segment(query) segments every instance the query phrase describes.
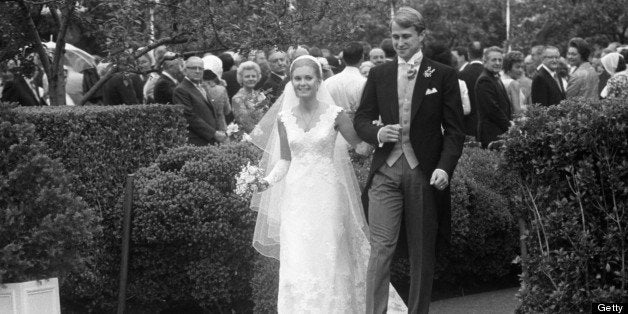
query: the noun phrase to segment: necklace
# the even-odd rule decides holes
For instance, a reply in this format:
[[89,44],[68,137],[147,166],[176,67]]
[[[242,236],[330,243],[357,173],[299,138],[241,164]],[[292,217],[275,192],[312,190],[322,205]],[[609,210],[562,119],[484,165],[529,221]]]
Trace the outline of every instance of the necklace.
[[309,131],[311,128],[314,121],[314,119],[317,115],[318,112],[320,108],[320,106],[317,106],[315,110],[310,114],[308,119],[306,119],[304,114],[302,110],[299,110],[299,117],[304,123],[304,128],[305,132]]

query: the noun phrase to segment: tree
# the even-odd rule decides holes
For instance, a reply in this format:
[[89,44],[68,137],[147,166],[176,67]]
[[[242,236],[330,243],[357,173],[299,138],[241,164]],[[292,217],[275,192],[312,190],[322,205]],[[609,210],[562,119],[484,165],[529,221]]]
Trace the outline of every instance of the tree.
[[[176,50],[181,51],[210,52],[267,48],[278,46],[285,49],[288,45],[306,44],[340,47],[342,43],[352,40],[362,40],[369,37],[368,30],[377,30],[380,37],[384,36],[388,25],[388,1],[364,0],[341,1],[287,0],[239,0],[235,1],[213,0],[198,1],[194,0],[142,0],[138,1],[122,0],[52,0],[41,2],[26,0],[0,0],[0,25],[11,31],[0,37],[2,58],[12,57],[22,46],[31,45],[40,57],[51,88],[50,96],[52,105],[65,105],[61,59],[68,30],[78,30],[90,39],[89,52],[104,54],[107,61],[112,63],[111,70],[91,92],[103,84],[122,65],[130,65],[133,71],[134,60],[143,54],[160,45],[177,45]],[[41,44],[41,34],[49,34],[51,26],[56,30],[52,32],[57,45],[51,61],[45,57],[46,53]],[[53,23],[34,24],[46,9],[51,13]],[[89,92],[83,97],[88,99]]]
[[616,41],[622,43],[628,43],[628,0],[601,0],[597,1],[575,0],[518,0],[512,5],[513,19],[513,46],[528,47],[537,44],[551,44],[563,47],[571,37],[602,37],[608,42]]

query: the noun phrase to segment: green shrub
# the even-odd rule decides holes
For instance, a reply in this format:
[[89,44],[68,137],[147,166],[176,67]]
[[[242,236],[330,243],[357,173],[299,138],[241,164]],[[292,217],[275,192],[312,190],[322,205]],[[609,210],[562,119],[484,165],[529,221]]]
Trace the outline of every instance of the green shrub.
[[528,222],[529,233],[525,239],[530,257],[524,261],[529,275],[522,284],[520,312],[588,312],[591,302],[623,302],[627,299],[625,266],[628,217],[625,213],[628,202],[628,104],[625,100],[601,101],[567,100],[557,106],[530,108],[527,119],[519,122],[509,131],[505,140],[505,160],[503,168],[515,172],[519,177],[522,198],[528,209],[522,213]]
[[[511,174],[497,168],[500,160],[498,153],[468,146],[464,151],[452,180],[452,238],[451,245],[438,255],[436,279],[446,283],[457,284],[461,282],[486,282],[498,279],[508,274],[512,269],[512,261],[518,254],[518,232],[513,212],[517,212],[517,207],[513,204],[512,193],[515,188],[515,181]],[[255,312],[266,313],[276,311],[278,261],[260,256],[255,263],[255,275],[251,283],[254,293]],[[360,185],[364,187],[370,166],[370,159],[351,153],[351,157]],[[395,258],[392,267],[392,280],[396,282],[408,282],[409,262],[404,258]]]
[[[128,293],[131,307],[155,312],[182,304],[197,305],[210,312],[241,311],[251,297],[250,281],[253,274],[254,251],[252,241],[256,213],[249,208],[249,200],[234,194],[235,176],[247,162],[256,163],[260,156],[260,150],[247,143],[233,143],[216,147],[198,147],[186,146],[173,149],[159,156],[154,165],[136,171],[133,217],[132,244]],[[121,202],[116,210],[121,211]]]
[[163,105],[136,105],[130,106],[41,107],[19,107],[11,111],[10,119],[24,119],[34,124],[37,136],[47,145],[46,153],[53,158],[59,159],[68,171],[73,172],[72,188],[91,207],[95,209],[102,219],[103,232],[93,246],[82,248],[92,256],[86,270],[74,273],[62,286],[61,295],[63,307],[76,307],[79,312],[90,310],[110,311],[115,308],[118,289],[120,250],[120,241],[115,236],[119,230],[122,213],[114,207],[122,196],[127,175],[153,162],[157,156],[169,148],[184,145],[187,137],[187,123],[183,115],[183,108],[179,106]]
[[91,245],[94,233],[98,233],[98,220],[95,212],[79,197],[70,188],[71,176],[58,160],[53,160],[45,154],[45,145],[37,139],[34,125],[13,119],[6,121],[10,115],[3,106],[0,111],[0,283],[17,282],[56,277],[63,283],[68,272],[82,270],[89,257],[80,252],[79,248]]

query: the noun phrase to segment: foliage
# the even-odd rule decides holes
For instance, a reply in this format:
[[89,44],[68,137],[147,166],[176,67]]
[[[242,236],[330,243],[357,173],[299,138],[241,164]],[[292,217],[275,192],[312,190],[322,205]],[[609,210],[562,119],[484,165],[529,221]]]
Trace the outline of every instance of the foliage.
[[518,174],[521,198],[525,202],[527,209],[523,214],[528,224],[529,232],[525,240],[530,257],[523,261],[530,276],[522,281],[520,312],[542,312],[550,309],[554,312],[586,312],[592,302],[624,302],[628,297],[626,286],[626,265],[628,217],[625,213],[628,205],[628,162],[628,109],[626,101],[592,101],[578,99],[564,101],[557,106],[545,107],[531,107],[526,119],[519,122],[509,130],[505,143],[505,161],[503,168]]
[[539,44],[551,44],[560,47],[565,47],[569,39],[576,36],[585,38],[590,37],[602,37],[606,43],[615,41],[624,43],[628,42],[628,0],[610,0],[590,1],[568,0],[528,0],[524,1],[512,1],[512,46],[517,49],[526,48]]
[[103,232],[93,246],[83,246],[84,252],[89,252],[92,260],[85,271],[75,273],[66,281],[62,298],[66,304],[84,304],[92,306],[106,306],[113,303],[117,294],[117,281],[119,269],[119,241],[114,236],[114,231],[118,229],[121,214],[115,207],[122,195],[126,176],[140,168],[148,165],[169,148],[179,146],[185,143],[187,136],[186,124],[182,107],[167,105],[137,105],[133,106],[41,107],[19,107],[13,110],[16,116],[34,124],[36,133],[47,146],[46,154],[61,161],[65,167],[75,175],[70,186],[88,205],[96,210],[102,219]]
[[[511,175],[497,168],[500,159],[498,153],[477,148],[465,148],[452,180],[452,244],[438,255],[436,280],[453,284],[470,281],[485,282],[498,279],[508,274],[512,270],[511,262],[518,254],[518,233],[513,213],[520,211],[511,198],[515,182]],[[278,263],[275,259],[260,257],[255,262],[255,274],[251,283],[256,312],[271,312],[276,310]],[[409,268],[407,258],[395,258],[392,268],[392,281],[403,283],[409,280]],[[370,159],[352,153],[351,157],[360,184],[364,187],[370,165]]]
[[[211,312],[238,311],[250,297],[249,281],[252,276],[254,251],[251,244],[255,215],[250,209],[248,200],[233,193],[235,178],[241,165],[259,160],[259,150],[247,143],[235,143],[221,146],[199,147],[185,146],[171,150],[158,157],[155,164],[137,171],[135,177],[134,208],[131,259],[129,269],[129,293],[131,307],[155,312],[182,304],[198,305]],[[121,212],[120,202],[116,211]]]
[[91,245],[94,234],[99,232],[97,215],[71,188],[72,177],[58,160],[53,160],[45,154],[46,146],[36,138],[35,125],[13,118],[6,119],[12,115],[3,104],[0,110],[0,213],[0,283],[28,281],[59,276],[62,282],[70,271],[80,271],[90,258],[78,248]]
[[439,1],[414,1],[414,7],[418,9],[425,17],[428,31],[428,41],[434,41],[453,46],[461,45],[465,46],[472,41],[480,41],[487,47],[492,45],[501,46],[506,38],[505,7],[505,1],[501,0],[443,0]]

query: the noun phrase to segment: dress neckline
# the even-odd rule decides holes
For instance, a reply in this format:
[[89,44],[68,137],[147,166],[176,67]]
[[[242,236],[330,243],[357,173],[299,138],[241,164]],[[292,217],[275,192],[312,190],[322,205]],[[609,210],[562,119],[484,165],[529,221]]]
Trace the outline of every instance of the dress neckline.
[[306,130],[298,125],[298,118],[295,114],[293,108],[290,110],[290,114],[294,120],[293,122],[294,122],[295,127],[303,133],[306,134],[317,128],[320,123],[321,123],[323,116],[327,114],[331,107],[332,106],[327,106],[319,115],[317,120],[312,127],[307,130]]

